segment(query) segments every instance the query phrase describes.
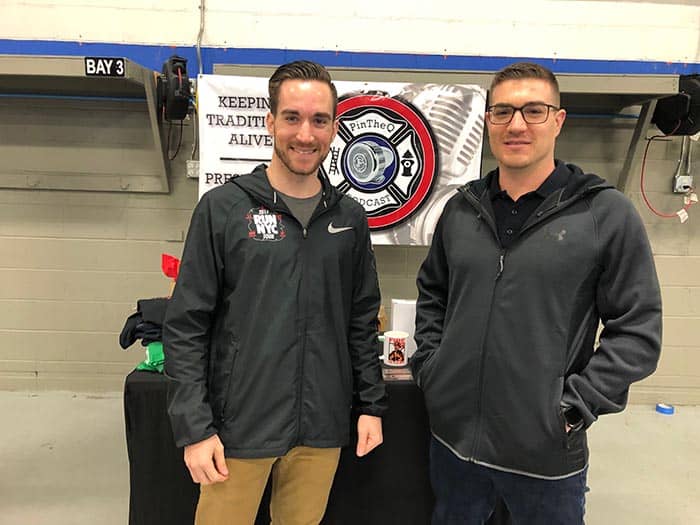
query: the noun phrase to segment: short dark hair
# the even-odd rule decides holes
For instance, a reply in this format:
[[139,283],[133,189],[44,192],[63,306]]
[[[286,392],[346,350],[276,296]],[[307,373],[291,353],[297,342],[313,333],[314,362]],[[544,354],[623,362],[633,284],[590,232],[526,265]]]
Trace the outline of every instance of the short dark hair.
[[333,99],[333,117],[335,119],[338,99],[337,90],[333,83],[330,75],[324,66],[314,62],[304,60],[300,60],[281,65],[277,69],[269,79],[268,87],[270,107],[271,114],[275,115],[277,110],[279,99],[279,90],[282,83],[286,80],[313,80],[322,82],[328,85],[331,91]]
[[558,81],[553,73],[545,67],[535,63],[524,62],[520,62],[509,65],[495,74],[491,83],[490,89],[491,93],[497,86],[503,82],[511,80],[538,79],[543,80],[550,84],[555,95],[557,106],[560,102],[560,94]]

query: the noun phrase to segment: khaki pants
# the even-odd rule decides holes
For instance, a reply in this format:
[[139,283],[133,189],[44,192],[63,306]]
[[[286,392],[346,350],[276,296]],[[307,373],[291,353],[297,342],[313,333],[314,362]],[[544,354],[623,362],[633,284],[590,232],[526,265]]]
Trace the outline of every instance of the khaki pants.
[[292,449],[286,455],[278,457],[251,459],[226,458],[230,478],[225,482],[202,486],[195,521],[195,525],[253,525],[268,478],[272,471],[272,494],[270,506],[271,525],[317,525],[323,517],[332,483],[339,462],[340,448],[324,449],[299,446]]

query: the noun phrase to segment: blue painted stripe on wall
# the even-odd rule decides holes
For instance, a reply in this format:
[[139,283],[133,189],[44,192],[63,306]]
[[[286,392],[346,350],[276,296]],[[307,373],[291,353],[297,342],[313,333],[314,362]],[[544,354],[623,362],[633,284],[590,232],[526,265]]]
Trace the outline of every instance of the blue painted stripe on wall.
[[[302,58],[316,61],[330,67],[429,70],[479,71],[497,71],[509,63],[522,60],[538,62],[558,73],[643,74],[673,74],[680,75],[700,73],[700,63],[678,63],[650,61],[556,59],[525,57],[446,56],[430,54],[377,53],[361,52],[243,48],[225,48],[207,47],[202,49],[203,73],[211,73],[215,64],[275,65]],[[60,41],[19,40],[0,39],[0,54],[96,56],[124,57],[148,68],[160,71],[164,62],[174,53],[188,59],[188,73],[195,77],[198,70],[195,46],[174,46],[107,43],[87,43]]]

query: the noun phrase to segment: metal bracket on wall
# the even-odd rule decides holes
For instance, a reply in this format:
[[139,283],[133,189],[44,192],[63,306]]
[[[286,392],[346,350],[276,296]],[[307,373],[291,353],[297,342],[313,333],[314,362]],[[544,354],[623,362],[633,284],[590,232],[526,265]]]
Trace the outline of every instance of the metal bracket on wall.
[[169,193],[167,159],[157,111],[155,72],[123,58],[113,58],[0,55],[0,151],[3,155],[3,164],[0,168],[0,188]]
[[657,100],[655,99],[646,102],[643,104],[628,150],[623,167],[618,178],[617,187],[620,191],[626,194],[628,189],[629,177],[632,169],[635,164],[635,160],[643,148],[646,140],[646,135],[650,126]]

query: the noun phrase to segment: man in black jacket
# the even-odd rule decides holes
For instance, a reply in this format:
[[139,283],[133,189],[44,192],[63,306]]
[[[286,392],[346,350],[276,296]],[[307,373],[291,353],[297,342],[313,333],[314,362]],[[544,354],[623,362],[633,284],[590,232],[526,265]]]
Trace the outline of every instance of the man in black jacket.
[[[557,80],[549,70],[535,64],[521,63],[509,66],[494,76],[486,115],[490,145],[499,167],[480,180],[468,183],[448,202],[438,223],[429,253],[419,272],[416,329],[417,350],[412,367],[425,396],[431,424],[431,472],[437,502],[432,525],[481,524],[488,518],[498,498],[502,498],[516,524],[583,524],[588,456],[586,430],[601,415],[624,410],[630,384],[652,373],[658,361],[661,337],[661,300],[653,259],[643,224],[630,201],[604,180],[554,158],[555,143],[567,113],[561,108]],[[603,327],[597,347],[595,343],[599,321]]]
[[335,190],[318,172],[337,130],[336,114],[337,94],[327,71],[316,63],[301,61],[280,66],[269,81],[270,111],[265,122],[275,144],[271,162],[204,194],[193,214],[175,290],[169,306],[164,328],[165,370],[169,380],[169,412],[177,445],[184,447],[185,462],[195,482],[202,484],[196,524],[252,524],[268,477],[272,473],[271,515],[274,523],[296,525],[318,523],[323,515],[341,447],[349,442],[351,405],[359,412],[357,453],[360,457],[382,443],[381,416],[386,409],[386,396],[376,351],[376,318],[381,300],[366,216],[361,206]]

